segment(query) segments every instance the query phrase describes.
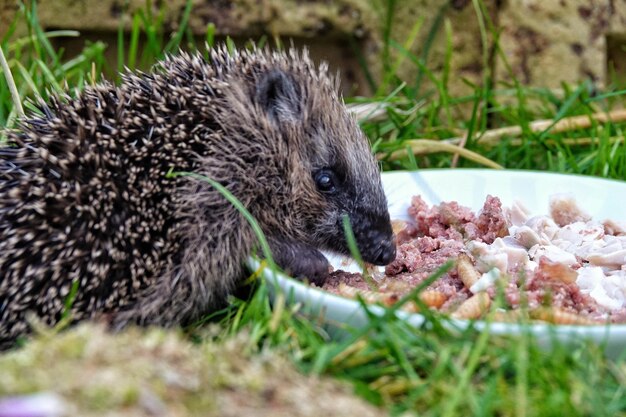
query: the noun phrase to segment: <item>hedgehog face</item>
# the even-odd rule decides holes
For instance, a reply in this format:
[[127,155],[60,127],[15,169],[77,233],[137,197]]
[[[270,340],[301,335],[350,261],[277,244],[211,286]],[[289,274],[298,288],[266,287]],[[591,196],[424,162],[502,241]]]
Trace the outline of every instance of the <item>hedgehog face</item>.
[[367,262],[379,265],[385,265],[395,259],[395,244],[388,211],[380,180],[373,183],[361,178],[356,180],[345,166],[337,165],[323,167],[312,172],[312,176],[317,192],[326,202],[326,208],[323,215],[315,219],[314,225],[316,244],[321,247],[345,254],[349,253],[343,222],[344,217],[348,218],[354,234],[358,248],[363,259]]
[[317,194],[325,203],[324,215],[319,216],[314,220],[318,245],[347,255],[348,249],[343,222],[344,217],[348,217],[361,255],[365,261],[379,265],[386,265],[395,258],[395,244],[388,211],[386,198],[383,191],[378,165],[370,151],[369,144],[355,122],[347,113],[342,104],[338,103],[337,114],[343,114],[341,122],[333,124],[333,130],[318,132],[317,142],[325,144],[317,149],[324,149],[324,153],[315,159],[310,174]]
[[296,77],[282,71],[272,70],[257,84],[257,101],[265,110],[274,124],[281,126],[281,134],[294,150],[298,183],[291,185],[295,195],[302,196],[297,202],[300,221],[304,227],[302,238],[318,248],[349,254],[349,250],[345,236],[343,221],[344,217],[349,218],[361,256],[367,262],[382,265],[389,264],[395,257],[395,244],[385,197],[382,187],[379,169],[366,138],[337,95],[332,80],[323,74],[317,79],[313,76],[300,83],[296,82]]

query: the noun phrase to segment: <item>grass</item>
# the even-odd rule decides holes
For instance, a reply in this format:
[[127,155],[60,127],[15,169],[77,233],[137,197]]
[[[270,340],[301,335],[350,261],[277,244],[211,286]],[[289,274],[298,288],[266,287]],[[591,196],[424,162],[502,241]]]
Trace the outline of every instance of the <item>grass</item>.
[[[259,352],[269,349],[286,354],[301,372],[329,376],[351,383],[358,395],[398,416],[406,412],[429,416],[499,415],[504,416],[605,416],[626,415],[626,363],[623,358],[611,360],[604,357],[600,347],[582,342],[574,347],[556,346],[550,352],[540,348],[533,336],[524,333],[516,337],[494,337],[471,328],[455,331],[443,326],[443,318],[430,314],[422,328],[415,329],[391,314],[373,318],[367,327],[353,331],[343,340],[331,340],[320,324],[301,315],[300,308],[279,295],[271,309],[267,284],[258,283],[249,300],[234,299],[231,306],[206,318],[219,326],[219,335],[211,337],[223,341],[245,334],[246,351]],[[626,180],[626,149],[623,116],[607,121],[596,115],[620,107],[626,92],[609,88],[598,93],[590,83],[563,87],[560,91],[522,86],[511,74],[509,82],[496,85],[488,72],[480,85],[471,85],[471,94],[453,97],[448,90],[449,70],[439,75],[429,70],[428,51],[437,31],[448,30],[439,18],[432,27],[427,45],[418,57],[409,51],[421,22],[417,23],[409,39],[395,40],[393,34],[393,1],[385,2],[384,70],[379,82],[368,72],[374,97],[348,99],[350,104],[365,104],[369,110],[361,122],[385,170],[482,166],[490,163],[513,169],[537,169]],[[44,31],[38,23],[35,8],[22,7],[17,21],[27,26],[27,35],[14,40],[15,23],[1,42],[26,109],[33,109],[28,100],[45,99],[51,91],[80,89],[101,79],[104,70],[144,67],[179,47],[194,48],[198,46],[185,23],[191,10],[186,8],[180,29],[171,35],[164,32],[163,16],[140,12],[133,16],[130,33],[118,32],[118,68],[108,68],[103,55],[107,46],[100,42],[86,44],[81,54],[71,58],[53,47],[54,38],[80,35],[73,31]],[[4,77],[0,77],[0,126],[14,126],[16,110]],[[473,2],[485,36],[497,39],[498,34],[479,0]],[[417,76],[412,80],[402,80],[395,74],[401,63],[413,64]],[[188,328],[188,341],[205,341],[204,322]],[[214,26],[209,26],[205,38],[211,44],[214,38]],[[505,59],[496,44],[495,59]],[[583,115],[584,123],[574,117]]]

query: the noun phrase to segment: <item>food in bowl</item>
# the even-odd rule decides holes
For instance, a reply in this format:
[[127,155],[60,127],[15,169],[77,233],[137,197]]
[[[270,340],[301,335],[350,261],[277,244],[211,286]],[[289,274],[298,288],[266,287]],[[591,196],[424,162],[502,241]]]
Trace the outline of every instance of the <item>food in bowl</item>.
[[339,270],[330,274],[322,288],[327,291],[352,298],[359,296],[367,301],[392,305],[425,280],[450,258],[455,260],[455,266],[419,294],[421,303],[408,302],[402,308],[416,312],[420,304],[458,318],[476,319],[491,314],[497,321],[517,321],[524,318],[564,324],[584,325],[626,322],[626,227],[618,222],[594,220],[581,209],[573,198],[567,195],[552,195],[548,215],[532,215],[519,202],[504,208],[497,197],[488,196],[481,210],[475,212],[453,201],[430,206],[419,196],[413,197],[408,211],[412,221],[395,222],[398,249],[396,259],[381,271],[369,268],[373,284],[368,284],[361,273],[350,273]]

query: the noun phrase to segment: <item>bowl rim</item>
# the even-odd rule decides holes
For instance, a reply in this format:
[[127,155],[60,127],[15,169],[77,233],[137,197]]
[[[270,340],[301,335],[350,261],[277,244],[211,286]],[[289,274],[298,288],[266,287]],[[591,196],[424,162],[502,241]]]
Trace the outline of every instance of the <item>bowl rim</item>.
[[[573,336],[595,340],[598,344],[619,342],[626,350],[626,323],[600,323],[596,325],[584,325],[525,322],[516,323],[492,321],[481,319],[468,320],[464,319],[456,319],[444,316],[443,324],[458,330],[464,330],[471,326],[480,331],[487,329],[491,334],[504,336],[509,335],[518,335],[524,332],[529,332],[540,338],[556,336],[559,340]],[[264,268],[262,276],[270,285],[281,290],[286,294],[293,294],[297,301],[313,305],[324,306],[328,303],[333,303],[352,314],[359,310],[363,311],[363,305],[355,300],[328,292],[286,275],[278,271],[275,276],[269,268]],[[587,175],[516,169],[497,170],[481,168],[466,168],[442,169],[432,168],[430,169],[389,171],[382,173],[383,180],[395,176],[418,175],[423,172],[429,175],[449,175],[453,172],[461,174],[473,173],[481,175],[496,175],[504,173],[518,175],[535,175],[565,179],[572,179],[611,184],[626,188],[626,181],[591,176]],[[411,313],[401,310],[396,312],[398,317],[417,327],[422,325],[426,321],[426,317],[418,313]],[[386,311],[385,307],[375,304],[368,304],[367,309],[374,314],[381,315]],[[249,267],[253,270],[257,270],[263,266],[258,258],[250,257],[247,262]]]

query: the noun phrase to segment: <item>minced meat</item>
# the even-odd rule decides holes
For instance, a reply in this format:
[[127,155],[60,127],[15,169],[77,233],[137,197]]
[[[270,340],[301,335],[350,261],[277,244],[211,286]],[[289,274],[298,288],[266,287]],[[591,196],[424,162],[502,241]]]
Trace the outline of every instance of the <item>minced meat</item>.
[[[429,207],[419,195],[412,199],[408,212],[413,221],[404,223],[394,222],[398,245],[396,259],[385,267],[385,275],[376,277],[376,283],[380,292],[400,297],[409,292],[426,279],[448,260],[457,258],[462,252],[470,254],[469,242],[483,242],[475,245],[490,245],[500,238],[513,239],[508,236],[511,225],[498,197],[488,196],[481,210],[477,213],[453,201]],[[534,268],[528,268],[534,261],[527,262],[523,268],[514,263],[505,271],[498,272],[505,278],[485,290],[492,300],[502,300],[503,305],[497,305],[505,309],[517,309],[524,306],[529,309],[551,306],[563,311],[576,314],[600,322],[626,322],[626,308],[609,310],[601,306],[587,293],[583,293],[576,283],[576,269],[582,267],[580,263],[569,266],[556,263],[546,257],[538,258]],[[429,286],[427,290],[437,291],[445,295],[446,300],[439,309],[444,312],[452,312],[461,303],[473,295],[463,283],[454,267]],[[326,280],[323,289],[337,293],[340,283],[362,290],[370,289],[361,275],[335,270]],[[560,210],[560,217],[567,217],[567,211]]]

